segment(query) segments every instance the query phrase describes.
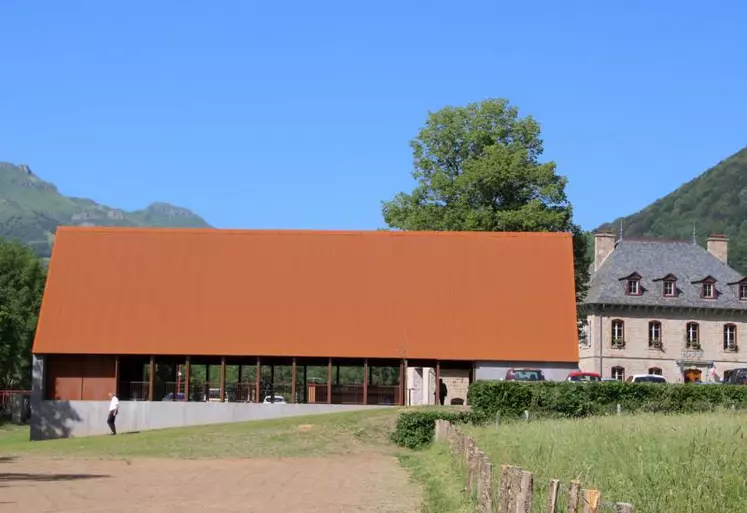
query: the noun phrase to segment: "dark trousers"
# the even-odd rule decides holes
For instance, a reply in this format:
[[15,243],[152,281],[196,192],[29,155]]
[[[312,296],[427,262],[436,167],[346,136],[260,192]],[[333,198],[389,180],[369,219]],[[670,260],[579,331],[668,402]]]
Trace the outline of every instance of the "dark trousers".
[[108,425],[113,435],[116,435],[116,431],[115,422],[116,416],[114,411],[110,411],[108,415],[107,422]]

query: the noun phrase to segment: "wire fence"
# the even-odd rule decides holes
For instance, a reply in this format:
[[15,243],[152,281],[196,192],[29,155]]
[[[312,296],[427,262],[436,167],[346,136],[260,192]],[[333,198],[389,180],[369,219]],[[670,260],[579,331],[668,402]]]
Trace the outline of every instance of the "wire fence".
[[0,423],[7,421],[17,424],[26,424],[30,418],[30,402],[31,390],[0,390]]
[[[473,439],[458,431],[454,425],[444,420],[436,420],[435,437],[437,442],[448,444],[452,455],[465,474],[465,488],[473,500],[476,513],[526,513],[543,510],[543,506],[535,499],[535,483],[533,474],[517,466],[502,465],[496,479],[493,465],[484,453],[480,451]],[[567,488],[560,487],[560,480],[552,479],[548,484],[548,497],[545,512],[552,513],[563,511],[570,513],[604,513],[608,512],[623,513],[634,513],[634,507],[628,503],[603,501],[601,491],[593,489],[584,489],[579,481],[571,481]]]

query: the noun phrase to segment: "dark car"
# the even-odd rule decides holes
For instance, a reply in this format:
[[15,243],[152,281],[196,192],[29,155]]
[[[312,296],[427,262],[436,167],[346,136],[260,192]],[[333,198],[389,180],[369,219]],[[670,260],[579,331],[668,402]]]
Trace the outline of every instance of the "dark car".
[[732,370],[726,378],[724,379],[723,384],[740,385],[747,385],[747,368],[738,368]]
[[161,400],[166,401],[183,401],[185,398],[185,394],[180,392],[175,395],[173,392],[170,392]]
[[542,371],[543,370],[535,369],[519,368],[521,369],[510,369],[507,371],[505,379],[507,380],[520,381],[545,381],[545,377]]

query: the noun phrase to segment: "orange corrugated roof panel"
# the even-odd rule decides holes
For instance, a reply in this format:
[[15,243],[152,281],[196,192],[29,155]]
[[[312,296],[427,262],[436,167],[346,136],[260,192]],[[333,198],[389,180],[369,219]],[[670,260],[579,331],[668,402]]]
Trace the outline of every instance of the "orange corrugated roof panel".
[[62,228],[58,230],[34,346],[35,354],[108,354],[305,356],[477,360],[508,360],[574,362],[578,360],[572,243],[569,233],[250,231],[202,229]]

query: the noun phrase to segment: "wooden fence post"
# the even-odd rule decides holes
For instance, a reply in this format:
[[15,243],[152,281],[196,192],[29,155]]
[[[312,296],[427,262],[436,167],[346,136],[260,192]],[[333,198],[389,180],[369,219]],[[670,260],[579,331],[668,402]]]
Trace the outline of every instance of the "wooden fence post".
[[557,506],[559,487],[559,480],[555,479],[551,479],[549,488],[548,509],[548,513],[557,513]]
[[580,482],[575,480],[571,482],[569,493],[568,504],[568,513],[578,513],[579,502]]
[[586,489],[582,491],[584,504],[583,505],[583,513],[600,513],[601,505],[601,493],[597,490],[586,490]]
[[475,475],[475,456],[476,450],[474,441],[471,437],[467,437],[465,446],[466,466],[466,487],[468,494],[472,495],[474,491],[476,482]]
[[521,487],[523,469],[516,467],[510,467],[509,473],[510,477],[509,484],[509,505],[506,513],[516,513],[519,509],[519,494]]
[[521,475],[519,495],[516,513],[531,513],[533,498],[533,473],[526,471],[522,471]]
[[487,457],[484,453],[480,452],[480,468],[478,476],[478,510],[482,513],[493,513],[493,484],[492,467]]
[[501,465],[501,474],[498,478],[498,513],[508,513],[508,500],[509,474],[508,465]]
[[[452,454],[460,468],[464,465],[465,477],[465,488],[472,500],[476,500],[476,511],[480,513],[493,513],[494,503],[497,507],[497,513],[531,513],[533,504],[533,474],[517,466],[502,465],[498,482],[498,495],[494,490],[493,467],[486,454],[479,449],[474,439],[464,434],[453,423],[438,418],[434,424],[434,437],[436,441],[447,443]],[[567,513],[578,513],[583,500],[583,513],[602,513],[601,491],[593,489],[582,489],[580,481],[575,480],[570,483],[568,496]],[[558,513],[558,501],[560,493],[560,480],[551,479],[549,485],[547,513]],[[615,508],[616,513],[634,513],[634,507],[628,503],[616,503]]]

